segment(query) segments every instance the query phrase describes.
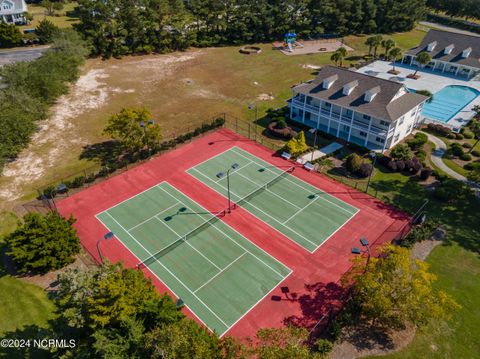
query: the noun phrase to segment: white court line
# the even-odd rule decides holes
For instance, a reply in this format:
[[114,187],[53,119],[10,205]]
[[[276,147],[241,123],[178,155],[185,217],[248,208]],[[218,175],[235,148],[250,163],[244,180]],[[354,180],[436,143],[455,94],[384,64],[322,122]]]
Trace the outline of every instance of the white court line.
[[[227,234],[220,229],[214,224],[212,224],[212,228],[213,227],[227,238],[231,240],[235,244],[251,255],[281,277],[285,277],[277,271],[261,259],[237,242]],[[282,263],[259,247],[233,228],[227,225],[229,228],[247,241],[252,245],[256,247],[263,252],[283,266],[291,271],[291,269]],[[202,209],[206,211],[200,204],[192,199],[193,198],[188,197],[188,199],[197,205]],[[187,196],[173,186],[174,190],[180,193],[184,196]],[[174,196],[170,194],[171,197],[178,201],[179,199]]]
[[[245,239],[249,244],[254,246],[260,250],[281,265],[289,270],[289,272],[287,275],[283,275],[274,269],[269,265],[261,259],[237,242],[227,234],[220,229],[214,224],[212,226],[221,233],[227,238],[254,257],[263,264],[277,274],[280,278],[277,284],[270,289],[267,293],[254,304],[241,316],[223,333],[219,337],[223,337],[229,330],[252,310],[274,290],[288,277],[293,273],[293,270],[288,267],[284,264],[269,254],[259,247],[233,228],[227,225],[229,229],[236,233],[241,237]],[[199,204],[199,203],[184,194],[176,188],[172,186],[167,182],[167,185],[173,188],[177,192],[181,194],[186,197],[204,211],[206,209]],[[169,193],[171,197],[178,201],[179,199]]]
[[[300,237],[304,239],[308,242],[315,246],[317,246],[317,244],[313,242],[306,238],[305,237],[289,227],[289,226],[285,225],[277,219],[256,206],[250,202],[245,202],[245,206],[246,204],[250,205],[266,215],[268,217],[275,221]],[[237,197],[240,201],[243,198],[231,190],[230,189],[230,193]],[[197,172],[208,179],[210,178],[195,168],[193,170]],[[302,245],[295,241],[291,240],[292,242],[296,243],[301,247],[305,249]],[[217,184],[225,190],[227,190],[227,188],[226,188],[220,184]],[[210,187],[218,193],[224,196],[223,194],[216,190],[211,187]],[[263,221],[261,221],[265,223],[267,222]]]
[[215,278],[222,273],[228,268],[234,264],[237,261],[244,256],[248,252],[244,252],[234,260],[227,265],[220,271],[213,276],[203,284],[195,290],[194,291],[195,294],[198,291],[213,280]]
[[[196,299],[206,307],[218,320],[228,328],[227,330],[230,328],[220,317],[201,300],[196,294],[192,292],[188,286],[186,285],[174,274],[164,265],[157,259],[156,258],[156,262],[157,262],[168,272],[193,295]],[[114,221],[136,242],[148,253],[149,253],[151,257],[153,254],[148,250],[133,236],[128,232],[127,233],[125,229],[110,213],[106,212],[107,215]]]
[[[265,188],[265,191],[268,192],[284,201],[285,202],[293,206],[298,209],[300,209],[302,208],[298,206],[291,202],[285,198],[272,191],[267,188]],[[268,183],[268,182],[264,184],[260,184],[252,180],[245,176],[240,173],[235,173],[240,176],[241,176],[252,183],[253,183],[259,187],[263,186]]]
[[150,187],[122,201],[103,211],[98,213],[97,215],[101,213],[106,212],[118,206],[123,203],[132,199],[138,196],[143,194],[148,191],[158,186],[158,182],[157,184],[153,185]]
[[311,201],[306,205],[302,208],[301,208],[296,212],[292,215],[286,220],[283,222],[284,224],[289,221],[297,215],[302,212],[309,206],[313,204],[319,197],[318,194],[315,199]]
[[[239,170],[248,166],[256,162],[250,161],[246,165],[240,166],[236,169],[230,172],[230,176],[231,175],[238,172]],[[221,177],[221,178],[213,182],[217,183],[227,178],[225,177]]]
[[[319,191],[325,194],[330,197],[337,199],[326,192],[317,187],[311,185],[301,179],[297,177],[293,177],[295,178],[301,182],[302,182],[316,190],[314,191]],[[285,180],[308,192],[308,193],[312,193],[310,189],[300,185],[297,183],[291,180],[286,176]],[[330,203],[336,206],[346,212],[350,214],[352,214],[352,212],[351,212],[345,208],[341,207],[339,204],[335,203],[324,197],[321,197],[321,199]],[[245,159],[253,161],[259,164],[257,160],[250,159],[246,156],[234,150],[239,147],[234,146],[236,147],[232,147],[233,151],[234,152],[239,155],[245,158]],[[357,208],[345,202],[340,200],[340,201],[357,210],[359,210]],[[270,169],[271,168],[266,167],[266,170],[275,174],[277,174],[275,172]],[[258,158],[258,160],[259,160],[265,163],[270,164],[269,163]],[[251,154],[244,150],[240,149],[240,151],[247,152],[250,156]],[[275,165],[271,165],[274,166],[277,168]],[[358,212],[353,212],[356,213]]]
[[[145,268],[161,282],[169,291],[173,293],[173,294],[176,298],[180,298],[180,296],[173,291],[166,283],[166,282],[159,277],[154,271],[149,268],[151,267],[146,266]],[[186,303],[185,305],[197,318],[205,327],[213,333],[215,332],[196,314],[195,313]],[[140,261],[140,259],[121,239],[121,238],[116,235],[115,236],[131,254],[135,257],[136,257],[137,261]],[[95,215],[95,217],[105,228],[110,229],[106,224]],[[230,328],[227,328],[224,332],[220,337],[224,335]],[[142,246],[147,252],[148,254],[148,251]],[[104,212],[99,213],[100,214]]]
[[178,203],[175,203],[171,206],[159,212],[147,219],[143,221],[129,229],[126,231],[130,231],[129,232],[141,225],[149,221],[157,216],[162,213],[166,211],[179,204],[180,204],[180,202],[176,202]]
[[195,167],[199,166],[213,159],[222,155],[227,152],[231,151],[233,147],[231,147],[213,156],[208,158],[205,160],[194,165],[185,171],[187,172],[191,169]]

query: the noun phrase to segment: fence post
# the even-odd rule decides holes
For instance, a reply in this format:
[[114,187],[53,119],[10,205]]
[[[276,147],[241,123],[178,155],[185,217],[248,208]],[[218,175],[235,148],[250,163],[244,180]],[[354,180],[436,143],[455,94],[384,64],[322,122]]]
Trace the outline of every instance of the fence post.
[[250,139],[251,130],[250,125],[250,123],[248,123],[248,138]]
[[235,127],[236,131],[234,132],[238,133],[238,120],[239,119],[235,118]]

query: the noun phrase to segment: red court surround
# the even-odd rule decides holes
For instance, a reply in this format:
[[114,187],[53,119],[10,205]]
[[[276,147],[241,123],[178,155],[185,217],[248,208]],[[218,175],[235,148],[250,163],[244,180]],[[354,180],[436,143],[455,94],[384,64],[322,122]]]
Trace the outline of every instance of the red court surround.
[[[315,252],[311,254],[240,207],[222,220],[294,271],[263,300],[225,334],[239,337],[254,336],[258,329],[266,327],[277,327],[290,323],[312,328],[325,313],[341,305],[340,298],[344,292],[338,281],[351,265],[351,247],[359,246],[358,239],[364,236],[375,246],[392,241],[409,219],[406,214],[369,196],[322,175],[308,172],[298,167],[292,174],[360,209],[358,213]],[[58,202],[57,207],[64,216],[74,215],[77,220],[75,224],[83,246],[98,261],[96,242],[105,235],[106,229],[94,216],[98,213],[162,181],[167,181],[210,211],[218,211],[226,208],[226,199],[188,174],[186,170],[233,146],[237,146],[277,166],[292,165],[262,146],[228,130],[221,129],[151,160],[146,163],[90,187]],[[116,239],[101,242],[102,253],[112,262],[123,261],[127,267],[134,267],[139,260]],[[168,292],[167,288],[146,269],[145,274],[150,277],[160,292]],[[288,287],[289,294],[282,293],[282,287]],[[185,309],[185,313],[195,319],[194,314]],[[274,301],[271,296],[277,296]]]

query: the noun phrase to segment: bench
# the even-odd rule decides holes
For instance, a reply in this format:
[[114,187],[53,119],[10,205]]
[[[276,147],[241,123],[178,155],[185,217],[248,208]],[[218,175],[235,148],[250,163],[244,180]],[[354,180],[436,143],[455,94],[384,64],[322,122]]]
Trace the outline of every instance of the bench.
[[309,171],[313,171],[315,168],[314,164],[310,163],[311,162],[307,162],[304,164],[304,168]]
[[281,157],[287,160],[290,160],[291,158],[291,154],[287,152],[283,152],[281,155]]

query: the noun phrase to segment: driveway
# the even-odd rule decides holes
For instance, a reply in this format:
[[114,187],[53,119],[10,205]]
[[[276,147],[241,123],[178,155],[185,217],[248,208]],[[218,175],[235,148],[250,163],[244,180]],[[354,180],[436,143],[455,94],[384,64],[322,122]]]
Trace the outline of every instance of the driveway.
[[0,51],[0,67],[7,64],[10,64],[22,61],[31,61],[36,59],[40,57],[49,47],[49,46],[45,47],[21,48],[16,49],[12,49],[4,50]]

